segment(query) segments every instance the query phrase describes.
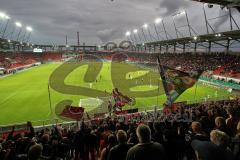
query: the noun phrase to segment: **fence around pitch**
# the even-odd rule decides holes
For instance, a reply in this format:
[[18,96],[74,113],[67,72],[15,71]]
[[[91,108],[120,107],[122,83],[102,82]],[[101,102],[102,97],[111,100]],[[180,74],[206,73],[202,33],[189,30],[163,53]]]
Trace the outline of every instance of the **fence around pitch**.
[[[69,127],[77,124],[76,121],[63,121],[59,119],[44,119],[46,120],[31,121],[33,125],[36,130],[40,130],[46,127],[50,128],[56,125],[57,124],[62,124],[60,125]],[[22,130],[26,130],[27,126],[25,121],[24,123],[20,123],[10,124],[0,126],[0,134],[5,133],[11,131],[13,125],[14,126],[16,131]],[[231,97],[222,96],[220,97],[213,97],[202,99],[198,99],[191,101],[187,101],[187,104],[191,104],[202,103],[207,102],[205,103],[212,101],[229,100],[230,98]],[[162,109],[162,106],[157,106],[157,109],[160,110]],[[154,110],[152,110],[147,110],[147,112],[150,112]],[[152,108],[154,109],[154,105]],[[141,110],[140,112],[142,112]]]

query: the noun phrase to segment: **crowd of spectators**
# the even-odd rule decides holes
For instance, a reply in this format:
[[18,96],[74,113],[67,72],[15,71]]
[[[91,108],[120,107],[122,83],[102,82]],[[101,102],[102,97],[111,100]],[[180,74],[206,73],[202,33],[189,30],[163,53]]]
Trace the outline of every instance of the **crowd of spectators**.
[[6,139],[0,139],[0,160],[23,160],[27,159],[32,160],[44,159],[55,160],[59,159],[86,160],[143,160],[165,159],[174,160],[191,160],[195,159],[200,160],[240,160],[240,99],[234,100],[214,101],[189,105],[182,104],[170,112],[168,111],[161,111],[143,112],[139,114],[100,119],[89,121],[83,121],[78,125],[67,126],[55,125],[49,128],[48,127],[35,131],[30,122],[27,125],[27,130],[14,136],[14,128],[8,135]]
[[[172,68],[176,68],[183,71],[201,70],[205,71],[205,75],[214,74],[223,76],[228,77],[240,78],[240,56],[232,54],[226,54],[222,52],[218,53],[219,52],[208,53],[210,54],[204,53],[165,53],[161,54],[157,53],[147,53],[123,52],[125,53],[117,52],[105,52],[95,51],[84,54],[87,55],[91,54],[101,59],[107,60],[111,60],[115,55],[122,54],[127,55],[129,61],[139,63],[144,63],[149,66],[156,67],[157,62],[156,60],[156,56],[160,55],[162,65],[165,65]],[[8,68],[16,65],[20,66],[27,63],[28,64],[36,62],[48,62],[49,60],[54,61],[59,61],[63,58],[69,57],[69,55],[61,52],[44,52],[43,54],[25,53],[0,53],[0,67]],[[15,62],[11,64],[6,59],[10,59]],[[74,57],[83,53],[76,53],[73,57]]]
[[112,52],[91,52],[87,54],[91,54],[105,60],[115,60],[113,61],[120,60],[118,61],[124,60],[128,60],[128,62],[132,62],[137,64],[141,64],[149,67],[157,69],[158,67],[157,56],[160,56],[161,64],[169,67],[188,72],[193,71],[200,70],[204,71],[203,75],[208,77],[212,77],[212,75],[216,75],[240,79],[240,56],[235,54],[227,54],[222,52],[202,53],[147,53],[125,52],[121,53],[117,52],[116,53]]
[[[213,72],[219,70],[218,74],[228,76],[233,76],[232,74],[240,73],[240,56],[236,55],[232,55],[230,54],[226,55],[225,53],[221,53],[215,52],[217,53],[212,53],[208,54],[204,53],[167,53],[161,54],[160,53],[161,64],[173,68],[177,68],[184,71],[200,70]],[[159,55],[159,54],[134,54],[132,60],[133,58],[133,61],[156,63],[156,56]],[[129,54],[130,58],[132,55]]]

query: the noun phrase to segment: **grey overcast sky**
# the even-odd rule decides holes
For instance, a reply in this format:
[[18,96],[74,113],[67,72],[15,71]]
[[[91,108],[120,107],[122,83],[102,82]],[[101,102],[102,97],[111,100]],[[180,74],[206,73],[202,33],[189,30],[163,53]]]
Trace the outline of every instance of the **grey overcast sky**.
[[[164,17],[169,34],[175,37],[175,34],[171,15],[178,10],[185,9],[188,13],[191,24],[198,34],[204,34],[206,31],[203,17],[202,4],[197,2],[192,2],[188,0],[115,0],[113,1],[109,0],[0,0],[0,10],[8,14],[11,18],[12,28],[15,21],[19,21],[24,25],[28,25],[32,26],[34,30],[31,39],[33,43],[50,44],[48,43],[59,44],[65,44],[65,35],[68,35],[70,45],[71,44],[76,44],[76,32],[80,31],[80,43],[86,42],[88,44],[100,44],[109,41],[119,41],[124,39],[124,35],[127,30],[132,30],[135,28],[139,28],[145,23],[150,24],[152,34],[154,34],[153,25],[154,19],[158,17]],[[229,17],[225,17],[220,19],[210,20],[212,26],[219,31],[229,30]],[[211,10],[206,6],[208,18],[211,18],[229,13],[225,10],[221,10],[219,6],[214,6]],[[177,25],[181,26],[185,24],[184,16],[176,18]],[[234,11],[234,16],[239,24],[240,20],[238,11]],[[186,28],[182,28],[182,33],[186,32]],[[162,26],[158,26],[159,32]],[[12,30],[10,26],[8,30]]]

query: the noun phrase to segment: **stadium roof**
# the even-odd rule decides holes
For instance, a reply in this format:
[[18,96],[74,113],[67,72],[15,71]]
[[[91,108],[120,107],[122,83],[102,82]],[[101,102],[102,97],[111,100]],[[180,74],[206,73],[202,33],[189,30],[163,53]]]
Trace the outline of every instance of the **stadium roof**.
[[21,46],[19,45],[25,46],[29,46],[29,43],[21,42],[12,40],[4,39],[0,38],[0,47],[2,47],[2,46],[11,44],[17,46]]
[[[235,7],[239,12],[240,10],[240,0],[190,0],[193,1],[200,2],[210,4],[215,4],[230,8],[231,7]],[[214,6],[209,6],[209,8],[211,8]]]
[[[144,45],[147,46],[155,46],[159,45],[163,46],[170,45],[187,44],[196,43],[194,44],[205,42],[212,42],[219,45],[226,47],[227,46],[223,43],[221,42],[223,41],[227,42],[228,41],[232,41],[236,40],[236,41],[240,42],[240,30],[233,30],[235,31],[230,31],[214,33],[209,34],[201,35],[196,36],[179,38],[168,40],[157,41],[145,43]],[[8,48],[9,44],[10,45],[17,47],[20,46],[30,48],[28,47],[35,48],[50,48],[55,47],[60,49],[63,48],[68,48],[71,50],[75,51],[75,49],[82,48],[84,51],[84,48],[87,48],[96,50],[96,47],[98,46],[80,45],[82,46],[72,45],[67,46],[65,45],[60,45],[56,46],[52,45],[36,45],[22,42],[9,40],[0,38],[0,48]],[[142,46],[142,44],[138,44],[137,47],[140,46]]]
[[239,40],[240,38],[240,30],[236,30],[232,31],[222,32],[209,34],[196,36],[190,37],[179,38],[175,39],[167,40],[158,41],[146,43],[144,44],[148,46],[153,45],[167,45],[182,44],[193,43],[210,42],[215,42],[231,40]]

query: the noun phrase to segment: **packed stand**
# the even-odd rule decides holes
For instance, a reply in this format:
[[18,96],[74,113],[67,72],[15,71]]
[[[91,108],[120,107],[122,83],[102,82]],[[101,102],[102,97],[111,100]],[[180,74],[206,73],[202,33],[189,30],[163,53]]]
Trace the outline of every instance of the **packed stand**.
[[240,158],[240,99],[235,100],[227,100],[215,102],[211,102],[189,105],[182,104],[170,112],[169,110],[160,111],[146,112],[124,116],[124,115],[113,118],[95,119],[96,120],[81,122],[80,129],[75,125],[66,127],[59,125],[37,131],[36,132],[29,121],[27,125],[27,131],[18,134],[14,136],[14,127],[6,139],[0,139],[0,160],[11,160],[15,159],[20,160],[30,159],[28,160],[46,159],[55,160],[55,159],[96,160],[98,159],[103,160],[151,160],[155,159],[184,160],[184,159],[191,160],[195,159],[200,160],[239,160]]

